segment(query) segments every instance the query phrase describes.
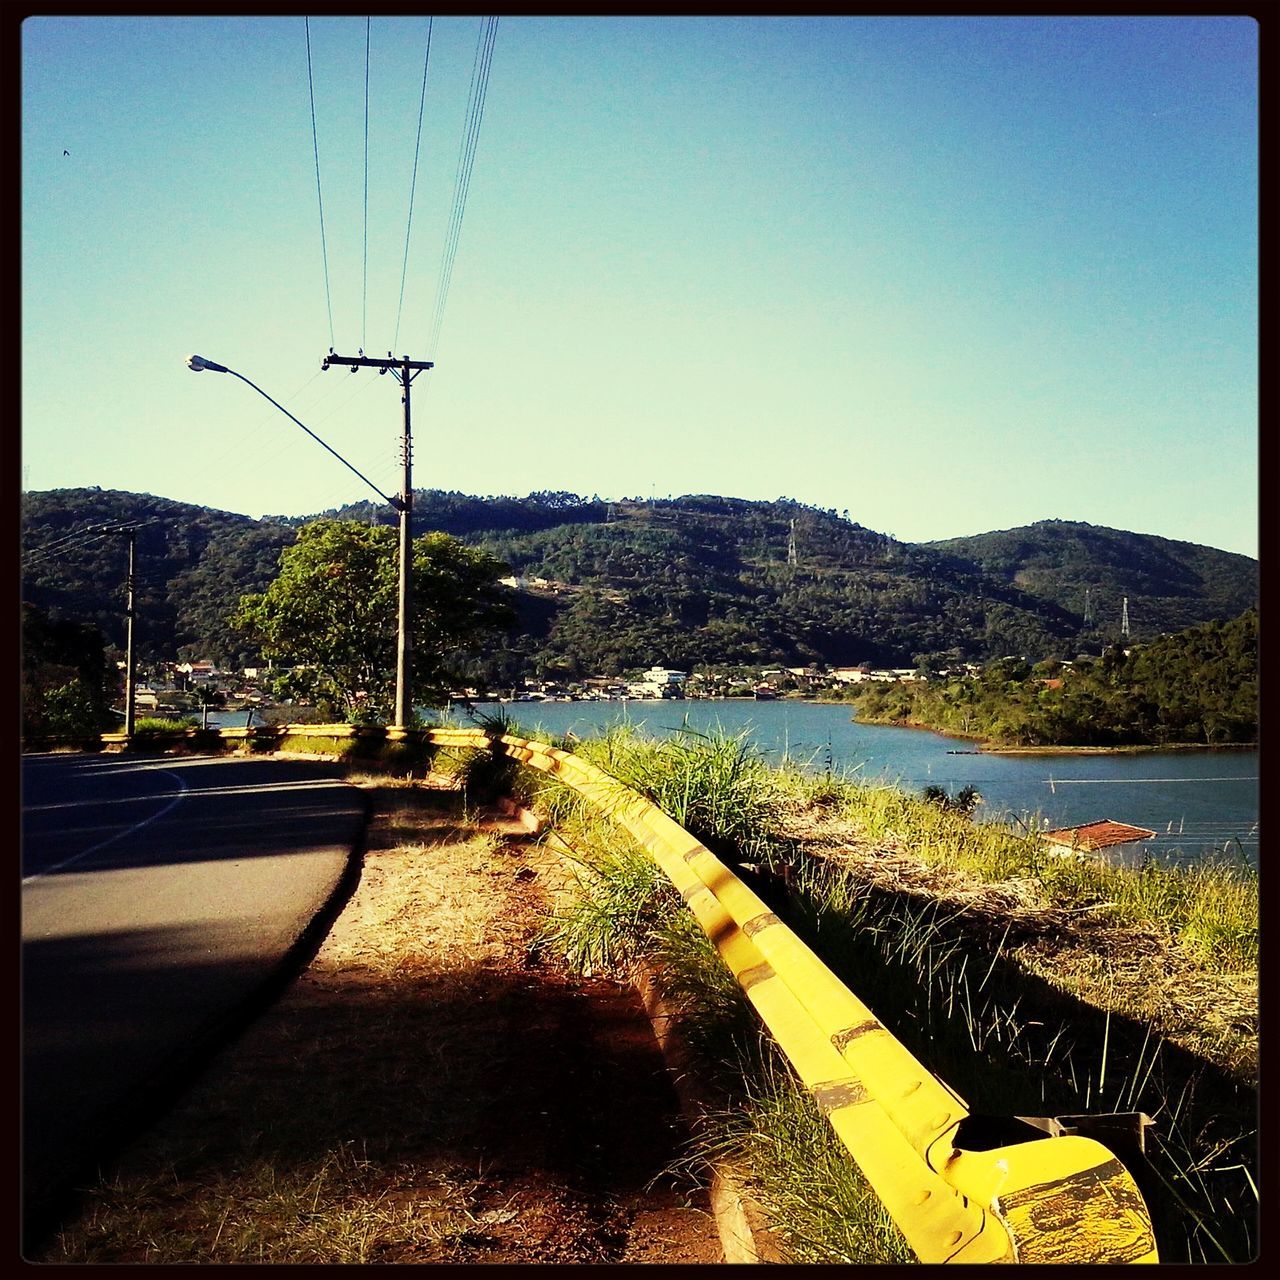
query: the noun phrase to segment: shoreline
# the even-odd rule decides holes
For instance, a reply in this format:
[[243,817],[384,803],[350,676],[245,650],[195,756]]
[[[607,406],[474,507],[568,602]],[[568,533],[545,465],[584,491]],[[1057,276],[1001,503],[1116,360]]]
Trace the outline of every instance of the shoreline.
[[861,720],[854,714],[850,720],[861,724],[926,731],[942,737],[973,744],[980,754],[1001,755],[1112,755],[1158,753],[1258,751],[1258,742],[1208,744],[1183,742],[1158,744],[1144,743],[1100,745],[1054,744],[1032,745],[1006,745],[915,721],[885,720]]

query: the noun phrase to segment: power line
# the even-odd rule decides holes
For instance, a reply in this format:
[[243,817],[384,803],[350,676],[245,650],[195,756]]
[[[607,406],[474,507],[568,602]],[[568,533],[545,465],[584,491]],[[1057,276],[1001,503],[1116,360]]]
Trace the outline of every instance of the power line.
[[363,280],[361,350],[362,354],[366,344],[367,322],[368,241],[369,139],[369,89],[371,18],[366,16],[366,40],[364,142],[364,228],[363,251]]
[[99,523],[70,531],[25,553],[24,559],[30,559],[34,557],[42,557],[92,535],[101,534],[105,528]]
[[309,34],[309,18],[303,16],[306,36],[308,82],[309,87],[318,201],[325,289],[330,332],[330,349],[332,350],[335,341],[331,300],[330,284],[321,187],[321,182],[312,67],[311,44]]
[[459,240],[484,105],[498,21],[498,16],[485,18],[477,46],[466,120],[455,180],[454,201],[442,261],[429,347],[434,352],[437,348]]
[[160,522],[159,517],[139,523],[129,519],[104,522],[100,520],[77,530],[72,531],[30,550],[24,557],[24,567],[40,563],[48,559],[82,549],[111,535],[121,532],[130,527],[143,528]]
[[401,284],[393,342],[393,350],[397,345],[404,297],[416,185],[429,65],[433,19],[428,17],[428,27],[418,122],[408,210]]

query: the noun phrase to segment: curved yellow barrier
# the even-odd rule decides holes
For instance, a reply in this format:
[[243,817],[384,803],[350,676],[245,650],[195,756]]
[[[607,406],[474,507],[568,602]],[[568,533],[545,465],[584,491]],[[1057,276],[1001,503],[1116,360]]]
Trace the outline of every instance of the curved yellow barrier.
[[724,863],[656,806],[576,755],[534,741],[461,728],[429,730],[423,735],[438,746],[488,748],[558,778],[626,829],[651,854],[676,887],[922,1262],[1126,1263],[1158,1261],[1149,1213],[1130,1174],[1103,1144],[1080,1136],[1051,1137],[986,1151],[961,1151],[951,1141],[969,1112],[958,1095],[926,1069]]

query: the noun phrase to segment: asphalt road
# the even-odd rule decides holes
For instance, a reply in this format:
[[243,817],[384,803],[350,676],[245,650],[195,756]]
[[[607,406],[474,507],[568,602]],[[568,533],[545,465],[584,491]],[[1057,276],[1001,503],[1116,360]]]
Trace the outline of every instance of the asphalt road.
[[23,758],[22,1007],[24,1218],[30,1239],[76,1180],[189,1072],[272,978],[340,885],[362,834],[366,810],[362,793],[340,782],[328,766],[296,761],[43,755]]

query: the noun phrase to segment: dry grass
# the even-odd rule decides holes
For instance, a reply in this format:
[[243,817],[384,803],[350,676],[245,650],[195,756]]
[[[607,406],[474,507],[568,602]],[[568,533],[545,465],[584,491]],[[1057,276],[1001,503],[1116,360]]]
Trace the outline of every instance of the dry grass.
[[701,1191],[659,1176],[674,1158],[682,1130],[661,1058],[635,994],[610,983],[577,979],[534,953],[533,944],[562,870],[550,850],[523,840],[495,815],[463,814],[459,797],[431,795],[376,779],[376,810],[360,884],[311,964],[281,1001],[225,1052],[174,1113],[130,1149],[39,1260],[48,1263],[372,1263],[718,1261],[720,1244]]

